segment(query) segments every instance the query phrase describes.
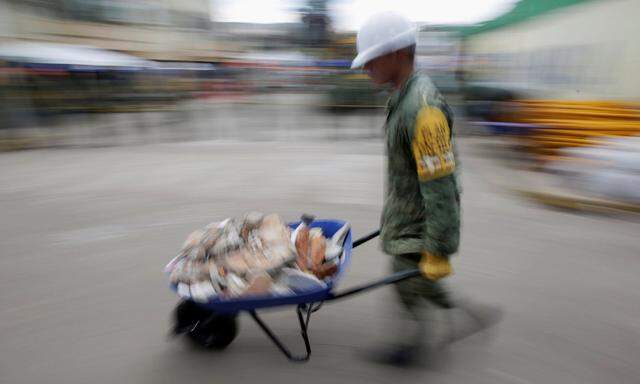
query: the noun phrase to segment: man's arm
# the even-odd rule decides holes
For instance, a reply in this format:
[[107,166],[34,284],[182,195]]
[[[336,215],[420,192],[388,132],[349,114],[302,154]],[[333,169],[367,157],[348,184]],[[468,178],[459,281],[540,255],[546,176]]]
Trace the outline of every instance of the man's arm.
[[451,132],[447,117],[441,109],[433,106],[426,106],[421,109],[416,118],[412,140],[412,151],[416,164],[417,174],[420,184],[420,189],[427,217],[425,221],[422,239],[424,250],[421,266],[428,277],[436,279],[443,277],[451,273],[447,257],[457,251],[459,240],[459,205],[454,172],[456,167],[451,140]]
[[420,187],[427,218],[424,224],[423,235],[424,251],[430,254],[446,258],[457,251],[459,240],[459,228],[460,224],[459,215],[459,207],[455,183],[451,174],[431,181],[421,182]]

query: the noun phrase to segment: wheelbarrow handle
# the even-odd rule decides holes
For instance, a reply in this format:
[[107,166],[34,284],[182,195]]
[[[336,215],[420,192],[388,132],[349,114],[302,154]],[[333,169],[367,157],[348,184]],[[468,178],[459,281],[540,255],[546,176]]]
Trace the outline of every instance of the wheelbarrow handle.
[[409,279],[417,277],[422,275],[422,272],[418,268],[414,269],[410,269],[398,272],[372,282],[351,288],[339,293],[332,294],[332,296],[326,300],[328,301],[339,299],[373,289],[381,287],[386,285],[393,284]]
[[[380,287],[391,284],[393,284],[412,278],[417,277],[422,275],[421,271],[417,268],[398,272],[372,282],[351,288],[339,293],[333,294],[327,299],[328,301],[342,298]],[[353,248],[354,248],[380,235],[380,230],[377,230],[353,241]]]
[[375,231],[360,238],[353,241],[352,247],[355,248],[364,243],[380,235],[380,231],[379,229]]

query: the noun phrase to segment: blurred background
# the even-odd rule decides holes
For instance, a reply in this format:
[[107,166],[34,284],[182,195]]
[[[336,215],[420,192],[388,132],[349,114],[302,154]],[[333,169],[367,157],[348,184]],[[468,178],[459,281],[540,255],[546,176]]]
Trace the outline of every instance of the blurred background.
[[[234,138],[267,140],[317,137],[322,139],[381,137],[380,120],[389,90],[373,87],[362,72],[348,69],[355,52],[355,30],[367,16],[392,6],[387,2],[278,0],[264,2],[194,0],[186,1],[5,1],[1,3],[0,56],[0,150],[85,145],[112,145]],[[535,1],[489,0],[469,8],[459,1],[446,4],[401,1],[392,8],[413,18],[420,26],[417,64],[428,73],[457,110],[459,135],[480,134],[504,138],[521,162],[511,164],[544,174],[545,182],[595,197],[638,203],[639,196],[631,186],[638,182],[638,92],[640,80],[635,74],[640,58],[640,46],[630,39],[638,30],[634,18],[638,11],[637,1]]]
[[[259,375],[264,382],[369,382],[434,378],[440,382],[523,383],[530,382],[635,383],[640,373],[634,357],[640,353],[640,286],[638,279],[640,188],[640,34],[639,0],[452,0],[445,1],[371,0],[57,0],[0,0],[0,213],[0,383],[173,382],[185,379],[247,382]],[[351,70],[357,27],[371,14],[390,9],[407,15],[420,26],[416,65],[431,77],[454,109],[464,192],[464,242],[451,285],[505,308],[507,317],[494,336],[452,348],[445,362],[426,371],[396,372],[370,366],[353,352],[374,345],[372,335],[383,336],[395,317],[381,305],[391,294],[387,289],[322,311],[313,330],[318,351],[306,368],[287,364],[249,323],[243,335],[225,355],[199,353],[163,339],[174,299],[160,270],[178,249],[186,234],[204,224],[253,209],[279,213],[291,221],[304,212],[351,221],[357,235],[376,228],[381,207],[384,169],[383,123],[389,89],[372,86],[363,72]],[[387,259],[374,244],[364,247],[371,257],[355,258],[346,283],[365,281],[386,272]],[[295,324],[282,314],[269,314],[280,320],[277,330],[295,340]]]

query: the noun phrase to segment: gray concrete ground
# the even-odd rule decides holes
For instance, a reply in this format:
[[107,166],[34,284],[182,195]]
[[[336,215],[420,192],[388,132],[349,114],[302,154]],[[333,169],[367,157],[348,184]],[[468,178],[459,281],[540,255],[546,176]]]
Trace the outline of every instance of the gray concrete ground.
[[[314,349],[312,360],[304,365],[289,364],[252,323],[243,317],[239,338],[222,354],[192,350],[183,340],[166,340],[170,311],[176,302],[161,271],[190,231],[211,221],[253,209],[279,213],[289,220],[304,212],[350,220],[357,235],[376,228],[382,200],[383,146],[376,140],[246,143],[234,141],[26,151],[0,154],[0,383],[283,383],[382,383],[397,382],[472,383],[638,383],[640,346],[639,221],[603,216],[581,216],[530,205],[500,189],[501,166],[480,154],[478,139],[462,139],[464,225],[462,252],[453,260],[456,273],[448,283],[460,295],[502,306],[505,320],[491,331],[458,343],[441,353],[437,363],[409,371],[371,365],[361,355],[391,337],[397,317],[389,287],[324,307],[311,321],[311,337]],[[389,259],[372,242],[357,250],[343,287],[386,274]],[[265,317],[285,340],[300,347],[294,312],[290,309],[268,313]]]

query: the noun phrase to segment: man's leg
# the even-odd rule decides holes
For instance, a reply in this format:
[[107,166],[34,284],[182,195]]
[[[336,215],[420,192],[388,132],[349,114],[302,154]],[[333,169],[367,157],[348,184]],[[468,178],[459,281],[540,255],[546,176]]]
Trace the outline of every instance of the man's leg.
[[[448,296],[441,284],[421,277],[417,277],[397,283],[394,287],[403,311],[397,320],[398,339],[393,348],[377,353],[374,359],[378,362],[401,366],[410,365],[417,362],[419,358],[426,349],[427,339],[430,329],[428,322],[429,314],[427,300],[439,306],[448,308]],[[405,256],[394,256],[392,262],[392,272],[398,272],[416,268],[420,255],[409,255]]]
[[[413,311],[421,307],[421,299],[425,299],[434,305],[445,310],[447,334],[441,345],[445,345],[465,338],[492,326],[501,320],[502,312],[498,307],[485,305],[462,299],[455,299],[444,289],[443,282],[430,280],[425,278],[414,278],[397,287],[401,300],[407,308],[414,307]],[[419,255],[411,255],[411,259],[396,257],[394,261],[394,271],[399,271],[417,267],[410,260],[417,260]],[[423,317],[416,317],[416,321],[427,326]]]

